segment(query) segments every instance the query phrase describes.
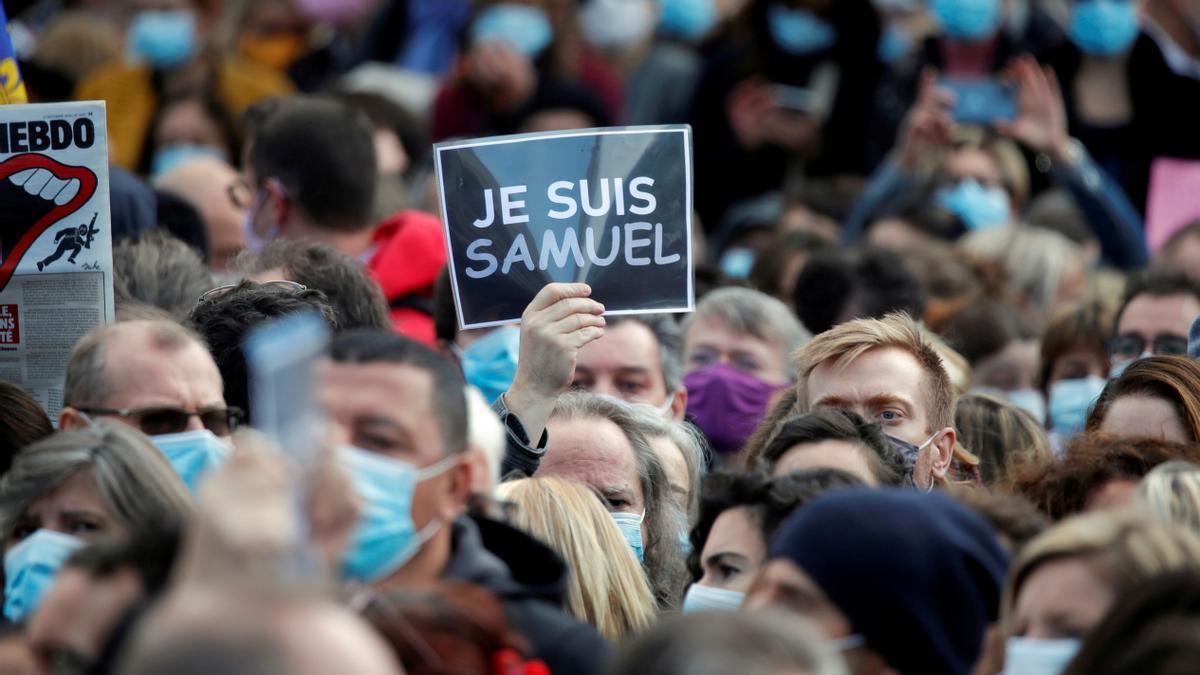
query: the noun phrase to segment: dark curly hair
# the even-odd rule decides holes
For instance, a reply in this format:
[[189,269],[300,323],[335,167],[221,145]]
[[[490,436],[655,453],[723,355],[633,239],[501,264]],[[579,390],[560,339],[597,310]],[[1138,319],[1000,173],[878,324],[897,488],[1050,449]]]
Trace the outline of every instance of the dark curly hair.
[[1012,478],[1011,491],[1025,497],[1055,521],[1088,510],[1092,501],[1104,487],[1115,481],[1138,481],[1155,467],[1168,461],[1177,459],[1200,464],[1200,446],[1181,444],[1154,438],[1124,438],[1094,433],[1078,437],[1069,445],[1061,458],[1039,463],[1025,464]]
[[242,346],[251,329],[279,318],[306,310],[316,310],[334,331],[338,325],[332,308],[322,292],[310,289],[303,290],[286,288],[276,284],[261,284],[245,281],[213,297],[206,297],[194,307],[187,322],[204,339],[224,380],[224,396],[227,405],[239,407],[247,413],[249,420],[254,421],[249,399],[247,368]]

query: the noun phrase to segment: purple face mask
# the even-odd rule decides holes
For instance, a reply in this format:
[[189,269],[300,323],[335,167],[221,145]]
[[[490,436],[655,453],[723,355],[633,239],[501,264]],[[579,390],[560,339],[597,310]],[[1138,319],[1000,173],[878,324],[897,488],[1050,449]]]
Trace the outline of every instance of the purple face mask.
[[773,394],[787,385],[767,383],[754,376],[729,366],[718,363],[687,374],[683,381],[688,393],[687,414],[704,433],[716,453],[727,454],[738,451],[763,419]]

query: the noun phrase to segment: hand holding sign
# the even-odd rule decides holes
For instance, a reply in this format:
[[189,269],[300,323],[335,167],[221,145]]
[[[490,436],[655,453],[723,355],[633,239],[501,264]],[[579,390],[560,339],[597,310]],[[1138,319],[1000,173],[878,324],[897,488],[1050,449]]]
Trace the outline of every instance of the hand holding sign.
[[606,323],[602,315],[604,306],[588,297],[592,290],[585,284],[570,284],[555,283],[546,286],[537,294],[522,316],[520,351],[517,372],[511,387],[505,395],[506,406],[518,417],[533,443],[539,439],[558,396],[569,387],[573,377],[578,352],[585,345],[601,337]]

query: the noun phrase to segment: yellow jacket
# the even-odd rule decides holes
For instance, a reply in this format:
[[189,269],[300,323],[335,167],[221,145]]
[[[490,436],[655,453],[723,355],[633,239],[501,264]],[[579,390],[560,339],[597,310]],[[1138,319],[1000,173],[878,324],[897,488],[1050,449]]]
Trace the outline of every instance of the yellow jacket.
[[[88,77],[77,87],[75,99],[80,100],[105,100],[107,107],[107,120],[111,161],[127,170],[136,171],[160,103],[153,89],[150,69],[144,65],[116,64],[101,69]],[[250,105],[264,98],[291,93],[294,88],[290,81],[281,73],[242,60],[228,59],[219,64],[216,80],[216,95],[219,102],[235,120]]]

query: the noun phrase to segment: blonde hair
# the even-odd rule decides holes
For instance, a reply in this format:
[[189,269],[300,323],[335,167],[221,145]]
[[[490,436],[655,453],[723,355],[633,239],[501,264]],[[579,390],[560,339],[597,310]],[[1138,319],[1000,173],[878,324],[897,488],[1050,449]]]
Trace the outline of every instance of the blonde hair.
[[566,562],[571,572],[568,584],[568,610],[573,616],[593,626],[607,639],[618,642],[653,624],[656,619],[656,604],[650,585],[640,565],[597,494],[585,485],[553,477],[541,477],[502,483],[498,489],[499,496],[518,505],[511,523],[528,532],[554,549]]
[[1168,572],[1184,570],[1200,570],[1200,537],[1179,526],[1160,523],[1139,512],[1129,511],[1101,511],[1079,515],[1063,521],[1032,540],[1019,554],[1011,567],[1002,602],[1002,618],[1006,627],[1011,631],[1017,600],[1023,584],[1040,565],[1065,558],[1081,558],[1090,563],[1118,594],[1149,578]]
[[927,431],[952,426],[956,394],[941,357],[922,329],[907,313],[891,313],[880,319],[860,319],[843,323],[818,335],[796,352],[794,357],[800,377],[797,384],[796,412],[810,412],[807,389],[808,379],[817,366],[830,361],[839,369],[844,368],[869,351],[881,348],[897,348],[907,352],[916,359],[926,375],[922,388],[926,404],[929,427]]
[[1159,521],[1176,524],[1200,533],[1200,466],[1184,461],[1170,461],[1155,468],[1143,478],[1136,492],[1136,501],[1148,513]]
[[985,484],[994,489],[1006,487],[1011,471],[1027,464],[1042,465],[1052,462],[1054,458],[1048,438],[1040,423],[1029,414],[1006,400],[988,393],[974,392],[960,398],[956,409],[955,424],[960,440],[981,459],[981,473]]

